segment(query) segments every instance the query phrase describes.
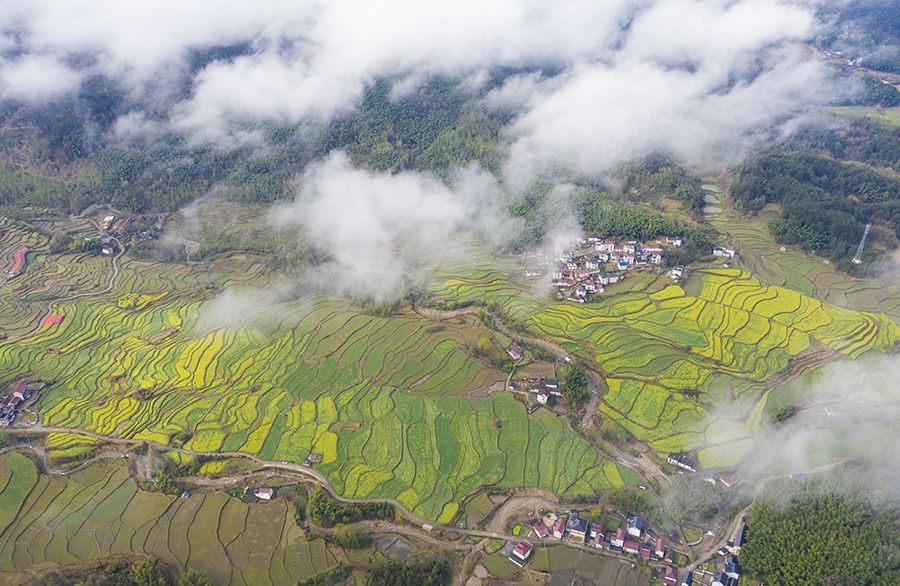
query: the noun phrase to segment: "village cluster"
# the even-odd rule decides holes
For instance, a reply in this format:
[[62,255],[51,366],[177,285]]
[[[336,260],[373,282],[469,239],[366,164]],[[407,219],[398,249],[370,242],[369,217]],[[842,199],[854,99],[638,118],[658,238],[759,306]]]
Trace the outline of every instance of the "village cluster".
[[[661,264],[664,250],[681,247],[684,242],[681,236],[673,236],[651,243],[642,243],[632,240],[622,242],[592,235],[574,240],[575,247],[568,249],[557,255],[545,248],[540,247],[524,253],[523,257],[540,265],[551,266],[549,270],[552,284],[558,289],[558,298],[580,303],[592,302],[592,295],[604,293],[604,285],[614,284],[623,278],[623,273],[632,269]],[[712,255],[727,258],[734,258],[736,254],[735,247],[716,247],[711,250]],[[526,267],[524,274],[526,278],[541,278],[545,276],[545,269]],[[672,269],[671,278],[677,281],[683,276],[684,267],[679,266]]]
[[[636,241],[621,242],[604,239],[595,234],[575,241],[577,248],[567,249],[557,256],[542,248],[524,253],[524,259],[552,265],[551,276],[553,285],[558,288],[560,296],[576,302],[590,302],[592,294],[604,293],[604,286],[618,282],[623,276],[614,270],[625,271],[631,268],[661,263],[663,248],[662,243],[642,244]],[[525,274],[526,278],[544,277],[544,270],[526,267]],[[680,237],[667,238],[667,245],[680,247],[683,242]]]
[[[678,585],[691,586],[696,583],[708,586],[738,586],[740,577],[740,567],[737,557],[745,540],[746,524],[741,522],[732,538],[719,552],[722,556],[723,568],[715,570],[717,563],[699,568],[695,571],[686,570],[678,583],[678,569],[673,563],[673,550],[667,546],[665,539],[656,535],[638,515],[627,515],[623,523],[614,530],[607,531],[606,525],[578,516],[578,510],[570,510],[566,516],[547,512],[543,517],[527,521],[536,540],[543,541],[550,539],[634,556],[648,562],[666,563],[665,567],[655,569],[653,576],[668,586]],[[514,547],[508,559],[520,567],[525,567],[535,548],[531,542],[523,540]]]
[[[571,544],[606,550],[613,553],[634,556],[648,563],[666,564],[653,570],[653,576],[667,586],[675,585],[694,586],[738,586],[740,578],[740,565],[737,557],[746,538],[746,523],[740,523],[723,548],[717,550],[721,557],[711,563],[699,566],[692,570],[685,570],[679,583],[679,569],[673,562],[674,553],[664,538],[657,535],[638,515],[624,515],[624,520],[615,528],[608,528],[605,524],[574,509],[564,513],[542,512],[539,518],[527,520],[523,524],[531,541],[523,540],[514,547],[507,559],[523,568],[528,562],[534,550],[533,541],[556,540]],[[695,453],[669,453],[667,460],[677,473],[697,473],[699,468]],[[713,484],[721,483],[726,487],[732,487],[734,480],[710,470],[703,474],[702,480]],[[556,381],[543,379],[534,387],[542,390],[541,395],[548,396],[558,393]]]
[[114,238],[118,241],[129,240],[133,237],[136,241],[141,242],[152,238],[149,231],[133,234],[127,232],[127,228],[133,221],[142,219],[143,215],[129,215],[122,220],[118,225],[113,226],[117,216],[111,215],[106,216],[101,224],[102,231],[100,235],[102,247],[102,253],[109,255],[113,254],[112,239]]

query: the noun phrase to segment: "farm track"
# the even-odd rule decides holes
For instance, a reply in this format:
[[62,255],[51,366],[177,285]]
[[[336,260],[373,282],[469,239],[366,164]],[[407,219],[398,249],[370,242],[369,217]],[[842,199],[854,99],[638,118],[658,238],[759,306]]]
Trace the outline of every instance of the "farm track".
[[[335,494],[333,489],[321,475],[315,471],[293,464],[286,465],[263,460],[243,453],[223,454],[216,452],[203,453],[171,447],[148,441],[159,450],[198,455],[221,455],[246,458],[264,467],[256,473],[267,470],[280,470],[313,478],[337,501],[347,503],[388,502],[395,506],[406,518],[425,527],[425,531],[382,521],[367,521],[362,523],[370,532],[398,534],[422,540],[428,543],[465,554],[465,561],[478,554],[488,540],[473,545],[439,538],[430,532],[436,530],[472,537],[485,537],[507,541],[522,539],[504,533],[505,525],[530,506],[534,509],[539,506],[557,511],[566,505],[539,497],[532,496],[514,497],[507,500],[496,513],[487,531],[468,530],[431,523],[414,515],[401,504],[392,499],[347,499]],[[80,491],[86,498],[74,497],[81,502],[78,510],[96,509],[105,505],[122,487],[122,476],[111,471],[99,482],[106,486],[114,487],[97,493],[86,486]],[[174,519],[178,512],[170,504],[162,515],[154,520],[151,527],[135,530],[133,538],[140,538],[146,547],[148,540],[159,545],[158,538],[165,525],[160,519],[167,518]],[[704,551],[696,552],[699,557],[688,567],[692,568],[713,556],[718,548],[730,537],[736,525],[753,504],[749,504],[726,528],[719,542]],[[36,431],[70,433],[85,435],[122,445],[137,444],[141,441],[105,437],[80,430],[61,428],[32,428],[26,431]],[[623,561],[633,561],[632,558],[594,549],[584,545],[563,541],[561,545]],[[212,482],[238,482],[253,475],[250,473]],[[84,465],[92,464],[97,460],[121,453],[108,451]],[[809,474],[826,471],[836,464],[831,464],[805,472]],[[6,447],[1,453],[25,447],[38,451],[36,445]],[[91,537],[99,551],[105,551],[97,534]],[[27,529],[28,525],[18,522],[14,531]],[[231,560],[227,544],[223,544],[224,555]],[[458,577],[457,585],[463,583],[465,576],[462,572]],[[246,518],[244,528],[235,539],[247,531]],[[174,504],[185,504],[180,500],[175,500]],[[691,547],[687,546],[687,554],[692,553]],[[199,508],[192,512],[192,517],[198,513]],[[682,536],[682,543],[687,544],[687,540]],[[14,433],[24,430],[10,429]],[[764,482],[767,478],[756,482]]]
[[[496,531],[485,531],[471,530],[438,524],[414,514],[405,506],[397,500],[390,498],[353,499],[344,497],[337,493],[325,477],[317,471],[301,465],[292,463],[285,464],[277,461],[266,461],[252,455],[240,452],[203,452],[171,447],[160,443],[151,441],[114,438],[78,429],[36,426],[25,429],[10,428],[9,432],[13,434],[26,432],[33,433],[71,433],[85,436],[120,445],[138,445],[144,443],[152,446],[159,451],[166,451],[196,456],[228,457],[248,459],[264,469],[281,470],[312,478],[320,484],[336,501],[347,504],[361,504],[382,502],[392,504],[408,519],[420,525],[443,531],[474,537],[484,537],[511,540],[517,539],[516,537]],[[25,447],[40,453],[40,448],[30,445],[26,446],[11,446],[3,451]],[[227,480],[224,484],[245,478],[250,474],[226,479],[220,479],[212,482]],[[93,460],[78,466],[78,470],[93,464],[98,457]],[[57,470],[50,473],[68,474],[74,472]],[[554,507],[563,506],[555,502]],[[591,444],[592,448],[599,451],[597,447]]]

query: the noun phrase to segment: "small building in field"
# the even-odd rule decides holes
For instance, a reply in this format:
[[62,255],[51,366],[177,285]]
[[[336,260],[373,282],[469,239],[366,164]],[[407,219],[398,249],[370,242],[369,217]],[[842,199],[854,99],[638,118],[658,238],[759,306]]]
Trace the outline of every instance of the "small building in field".
[[532,527],[536,534],[538,538],[542,540],[547,538],[549,535],[549,531],[547,527],[542,523],[535,523]]
[[520,360],[522,357],[522,352],[515,345],[511,345],[506,351],[513,360]]
[[528,541],[523,541],[516,545],[509,559],[515,563],[520,567],[524,566],[525,563],[533,551],[533,547]]
[[246,503],[253,503],[257,502],[258,498],[254,489],[250,487],[245,487],[243,491],[242,497],[242,501]]
[[256,491],[256,495],[259,499],[264,500],[271,500],[274,495],[274,489],[270,487],[266,486],[261,486]]
[[17,385],[14,391],[13,395],[23,401],[29,398],[30,394],[27,385],[24,383],[20,383],[22,384]]
[[550,394],[549,390],[545,387],[540,387],[535,390],[536,401],[541,404],[545,405],[547,402]]
[[715,256],[729,258],[734,258],[736,254],[736,249],[733,247],[714,247],[712,250],[712,254]]
[[668,463],[692,472],[696,472],[698,468],[697,462],[693,454],[685,452],[680,453],[670,453],[667,458]]
[[746,537],[747,523],[741,523],[738,527],[732,540],[726,543],[726,549],[737,556],[740,552],[741,546],[745,543]]

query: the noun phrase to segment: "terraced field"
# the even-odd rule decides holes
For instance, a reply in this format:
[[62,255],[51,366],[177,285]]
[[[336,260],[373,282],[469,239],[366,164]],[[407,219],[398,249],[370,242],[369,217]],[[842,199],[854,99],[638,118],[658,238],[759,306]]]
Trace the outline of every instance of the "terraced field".
[[884,267],[883,276],[880,280],[854,278],[842,273],[823,263],[820,257],[802,255],[788,247],[782,251],[769,232],[767,226],[772,214],[763,213],[755,221],[743,218],[735,219],[720,214],[712,223],[720,230],[729,234],[736,244],[742,260],[750,270],[766,281],[798,291],[836,305],[852,309],[870,311],[881,311],[900,316],[900,281],[896,279],[897,270],[890,266]]
[[[768,392],[779,383],[775,374],[784,372],[797,356],[813,353],[853,360],[870,351],[885,352],[900,338],[900,329],[893,319],[881,313],[856,312],[827,304],[789,288],[770,286],[740,269],[698,270],[693,294],[659,280],[629,276],[630,292],[603,296],[601,302],[587,305],[533,301],[533,309],[523,312],[521,303],[513,309],[531,329],[565,346],[604,372],[607,388],[599,410],[658,451],[700,449],[700,462],[713,468],[734,465],[753,446],[753,436],[763,423]],[[465,279],[447,275],[434,286],[443,288],[438,295],[450,300],[475,298],[499,286],[488,277]]]
[[[40,402],[44,425],[87,429],[105,435],[170,443],[176,434],[192,434],[183,447],[199,451],[242,451],[267,459],[299,462],[312,452],[323,454],[318,468],[345,497],[395,497],[418,515],[445,522],[455,517],[460,497],[482,485],[534,486],[557,492],[583,493],[620,485],[622,473],[569,431],[526,416],[524,405],[507,394],[478,398],[469,393],[504,382],[507,374],[484,366],[469,354],[485,330],[467,324],[447,324],[443,330],[427,332],[435,324],[412,315],[387,318],[364,315],[342,298],[320,294],[284,301],[259,296],[256,286],[275,283],[278,276],[241,257],[202,267],[131,262],[126,258],[112,292],[59,305],[55,311],[65,317],[59,325],[43,326],[26,340],[0,347],[0,375],[9,380],[28,372],[30,377],[57,380]],[[50,435],[49,456],[58,463],[91,452],[95,444],[72,436]],[[233,286],[229,293],[208,299],[221,282]],[[59,257],[60,265],[75,261]]]
[[[63,323],[42,327],[28,339],[0,347],[0,375],[9,380],[23,375],[57,381],[39,403],[47,425],[82,428],[108,435],[169,443],[176,434],[190,433],[184,447],[200,451],[243,451],[265,459],[301,461],[312,451],[324,456],[318,468],[345,497],[395,497],[418,515],[443,522],[454,520],[461,497],[482,485],[533,486],[557,492],[582,493],[639,481],[633,474],[598,456],[588,443],[559,425],[554,418],[530,417],[512,394],[470,395],[505,379],[506,375],[473,359],[470,351],[485,330],[462,322],[428,333],[433,323],[410,314],[387,318],[364,315],[342,298],[317,293],[285,301],[265,292],[287,278],[250,256],[240,255],[203,265],[159,265],[124,259],[111,292],[57,304]],[[828,305],[789,289],[769,286],[738,270],[704,271],[689,293],[650,273],[632,274],[594,305],[550,302],[542,284],[521,281],[521,260],[491,253],[475,240],[460,240],[431,267],[435,274],[426,290],[432,304],[491,299],[538,335],[559,342],[603,372],[607,388],[599,411],[659,451],[700,447],[702,461],[726,467],[741,457],[762,422],[772,381],[796,358],[819,348],[853,359],[870,350],[883,351],[898,339],[898,326],[882,314],[859,313]],[[56,283],[81,270],[78,257],[65,255],[35,264],[24,284]],[[90,442],[51,437],[51,456],[61,461],[93,450]],[[41,244],[8,232],[9,249],[26,244],[39,252]],[[45,308],[46,302],[25,300],[24,290],[15,293],[23,306]]]
[[322,540],[306,541],[293,521],[293,512],[288,501],[278,499],[266,504],[247,504],[221,493],[198,495],[183,499],[143,492],[137,487],[124,466],[117,463],[98,464],[64,477],[37,476],[34,467],[28,459],[17,453],[0,455],[0,572],[11,572],[0,580],[16,579],[17,573],[48,564],[65,564],[77,561],[135,552],[152,554],[176,566],[204,571],[216,584],[239,586],[248,585],[280,585],[294,582],[336,565],[340,551],[331,552]]

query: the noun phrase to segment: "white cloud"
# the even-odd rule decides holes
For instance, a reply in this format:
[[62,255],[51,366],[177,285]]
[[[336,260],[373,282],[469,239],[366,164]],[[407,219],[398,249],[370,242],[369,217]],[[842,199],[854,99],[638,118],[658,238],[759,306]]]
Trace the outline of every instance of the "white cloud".
[[[634,20],[622,49],[606,62],[580,63],[569,67],[562,76],[542,83],[533,76],[515,77],[485,99],[489,105],[524,105],[524,112],[508,132],[513,143],[507,170],[508,178],[523,182],[544,168],[562,165],[586,173],[609,167],[620,161],[663,150],[701,164],[713,158],[732,163],[759,135],[773,131],[771,127],[819,99],[828,84],[820,64],[806,59],[799,48],[778,42],[808,33],[814,24],[811,15],[799,9],[766,1],[729,3],[670,0],[648,9]],[[757,61],[763,51],[767,66],[761,69]]]
[[275,208],[270,215],[270,222],[284,228],[303,228],[303,233],[333,256],[333,266],[317,270],[318,276],[329,275],[333,281],[327,285],[340,291],[353,294],[388,298],[397,289],[406,268],[406,259],[402,250],[404,243],[434,243],[446,238],[467,216],[466,206],[447,186],[435,178],[412,173],[380,174],[353,168],[345,153],[334,153],[324,161],[310,167],[301,179],[297,201]]
[[[771,0],[563,0],[551,3],[536,0],[456,1],[377,0],[279,1],[162,0],[151,4],[124,3],[113,0],[33,0],[27,3],[0,0],[0,17],[8,24],[2,44],[18,48],[0,64],[6,95],[17,78],[17,96],[43,97],[77,85],[84,76],[101,73],[117,76],[138,96],[154,91],[154,102],[171,100],[177,91],[163,89],[187,74],[186,58],[191,50],[244,42],[250,53],[227,61],[214,61],[194,74],[190,96],[171,110],[173,127],[208,142],[224,136],[232,120],[323,121],[355,107],[368,83],[381,75],[404,79],[396,93],[414,92],[417,81],[438,73],[468,77],[474,86],[485,81],[485,72],[496,67],[552,67],[563,73],[549,78],[534,74],[513,77],[486,98],[486,105],[511,107],[523,111],[509,136],[515,158],[510,169],[563,163],[587,170],[659,148],[694,154],[753,130],[798,109],[821,84],[815,68],[782,48],[785,40],[808,35],[815,25],[811,10]],[[753,69],[764,50],[769,71],[749,83],[734,82]],[[142,128],[135,116],[121,125],[121,132]],[[78,70],[65,68],[73,55],[90,56],[79,60]],[[798,78],[810,86],[798,88]]]
[[55,57],[40,55],[27,55],[0,68],[0,95],[13,98],[42,100],[55,97],[69,90],[80,81],[80,76],[63,65]]

